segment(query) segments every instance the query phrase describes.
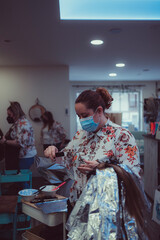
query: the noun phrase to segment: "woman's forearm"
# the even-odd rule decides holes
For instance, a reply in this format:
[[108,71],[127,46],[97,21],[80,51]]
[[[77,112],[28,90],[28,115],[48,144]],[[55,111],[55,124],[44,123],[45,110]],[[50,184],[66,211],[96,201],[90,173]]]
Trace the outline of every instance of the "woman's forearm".
[[5,140],[5,143],[9,145],[18,146],[20,146],[20,144],[15,140]]

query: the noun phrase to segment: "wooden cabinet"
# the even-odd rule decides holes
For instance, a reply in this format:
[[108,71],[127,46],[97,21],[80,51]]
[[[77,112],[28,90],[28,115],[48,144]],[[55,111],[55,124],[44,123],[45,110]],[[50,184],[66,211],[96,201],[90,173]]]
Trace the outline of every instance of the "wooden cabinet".
[[155,190],[160,183],[160,140],[156,140],[156,139],[149,135],[144,135],[144,187],[145,191],[150,198],[153,199],[154,199]]

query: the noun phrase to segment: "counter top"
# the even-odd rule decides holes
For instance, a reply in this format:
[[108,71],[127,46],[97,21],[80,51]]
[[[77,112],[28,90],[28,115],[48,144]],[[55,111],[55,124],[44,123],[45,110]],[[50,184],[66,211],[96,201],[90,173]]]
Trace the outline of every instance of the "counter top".
[[156,139],[154,135],[148,134],[144,134],[143,136],[147,138],[152,139],[156,141],[160,142],[160,139]]

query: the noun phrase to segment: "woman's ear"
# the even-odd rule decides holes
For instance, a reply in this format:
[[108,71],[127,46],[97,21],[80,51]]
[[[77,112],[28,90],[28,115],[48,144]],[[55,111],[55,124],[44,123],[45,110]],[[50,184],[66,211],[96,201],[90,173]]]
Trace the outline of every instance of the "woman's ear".
[[97,108],[97,112],[100,114],[104,113],[103,112],[103,110],[102,106],[100,106]]

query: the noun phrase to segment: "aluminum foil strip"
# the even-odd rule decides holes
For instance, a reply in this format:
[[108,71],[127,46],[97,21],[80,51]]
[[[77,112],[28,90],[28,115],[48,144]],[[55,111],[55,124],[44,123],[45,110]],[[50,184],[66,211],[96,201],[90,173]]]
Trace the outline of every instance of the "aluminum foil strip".
[[[128,239],[138,240],[138,236],[136,223],[134,218],[131,218],[126,210],[123,211],[123,215],[122,217],[122,212],[119,206],[119,199],[118,184],[117,175],[113,169],[114,168],[107,168],[103,170],[96,170],[96,175],[91,176],[87,183],[70,216],[66,225],[68,231],[68,240],[104,240],[109,240],[126,239],[123,231],[121,221],[123,216],[124,222],[125,228],[127,235]],[[124,204],[123,187],[122,189],[122,204],[124,208]],[[123,165],[123,168],[125,168],[129,171],[131,171],[127,166]]]

